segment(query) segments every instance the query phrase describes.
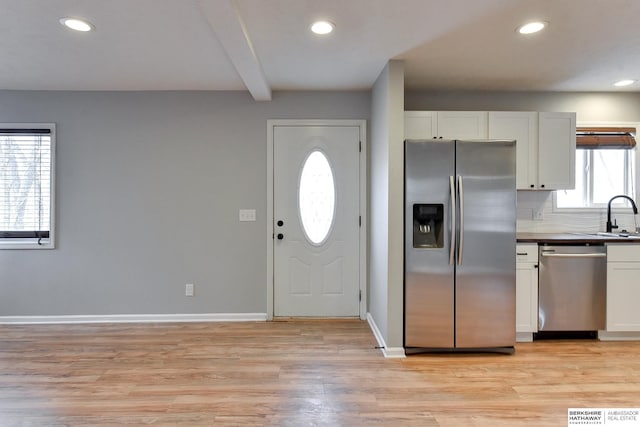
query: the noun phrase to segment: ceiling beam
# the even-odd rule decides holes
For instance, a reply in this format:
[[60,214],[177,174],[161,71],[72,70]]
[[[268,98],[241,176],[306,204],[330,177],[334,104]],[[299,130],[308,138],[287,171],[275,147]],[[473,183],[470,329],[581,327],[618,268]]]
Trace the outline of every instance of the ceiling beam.
[[217,0],[213,1],[199,0],[198,3],[210,27],[225,50],[235,68],[248,90],[256,101],[270,101],[272,95],[270,86],[265,76],[260,62],[255,52],[252,42],[242,18],[238,10],[235,0]]

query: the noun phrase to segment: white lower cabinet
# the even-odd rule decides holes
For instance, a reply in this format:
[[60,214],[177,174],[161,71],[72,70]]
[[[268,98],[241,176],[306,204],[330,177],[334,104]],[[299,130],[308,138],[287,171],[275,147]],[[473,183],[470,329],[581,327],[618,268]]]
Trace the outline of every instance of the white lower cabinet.
[[639,307],[640,295],[640,244],[607,244],[607,277],[606,328],[607,332],[635,332],[640,331],[640,311]]
[[531,341],[533,337],[532,333],[537,332],[538,306],[538,244],[518,244],[516,247],[516,332],[518,341]]

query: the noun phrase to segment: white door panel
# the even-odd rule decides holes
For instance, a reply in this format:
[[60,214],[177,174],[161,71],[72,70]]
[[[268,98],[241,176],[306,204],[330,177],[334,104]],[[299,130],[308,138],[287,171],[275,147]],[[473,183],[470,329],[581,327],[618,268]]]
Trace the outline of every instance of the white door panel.
[[[359,126],[275,126],[274,134],[274,316],[313,316],[330,317],[359,315],[359,139]],[[329,178],[320,170],[307,176],[310,195],[306,200],[310,201],[311,211],[304,224],[319,224],[320,230],[328,230],[328,234],[322,233],[305,232],[301,215],[300,200],[306,197],[299,194],[303,168],[307,160],[314,152],[320,152],[330,167]],[[315,188],[314,183],[327,183],[334,182],[334,195],[324,196],[320,188]],[[321,213],[334,212],[330,224],[321,217]]]

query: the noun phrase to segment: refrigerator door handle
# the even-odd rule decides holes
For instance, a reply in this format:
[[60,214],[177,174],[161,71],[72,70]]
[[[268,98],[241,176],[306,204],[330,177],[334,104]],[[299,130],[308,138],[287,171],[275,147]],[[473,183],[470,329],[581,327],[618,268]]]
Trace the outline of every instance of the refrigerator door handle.
[[455,249],[456,237],[455,239],[456,231],[455,227],[456,225],[456,200],[455,181],[454,176],[450,176],[449,179],[450,183],[451,209],[450,234],[450,255],[449,264],[453,265],[455,261]]
[[459,234],[458,257],[458,265],[462,264],[463,257],[464,239],[464,201],[463,180],[461,175],[458,175],[458,185],[460,217],[459,220]]

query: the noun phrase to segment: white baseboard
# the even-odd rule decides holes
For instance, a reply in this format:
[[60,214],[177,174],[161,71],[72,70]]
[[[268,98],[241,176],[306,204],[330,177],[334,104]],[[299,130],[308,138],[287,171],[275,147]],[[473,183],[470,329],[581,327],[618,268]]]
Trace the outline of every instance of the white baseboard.
[[533,333],[529,332],[517,332],[516,335],[516,342],[533,342]]
[[267,321],[267,313],[203,313],[201,314],[149,314],[107,315],[73,315],[51,316],[0,316],[0,324],[69,324],[76,323],[80,324],[85,323],[157,323],[180,322],[231,322],[254,321]]
[[385,358],[406,358],[405,352],[403,347],[387,347],[386,343],[371,314],[367,312],[367,320],[370,327],[378,343],[378,345],[382,351]]
[[406,358],[406,356],[405,351],[403,347],[388,347],[383,349],[383,353],[386,359],[387,358]]
[[598,331],[598,339],[602,341],[635,341],[640,340],[640,332],[620,332],[602,331]]

